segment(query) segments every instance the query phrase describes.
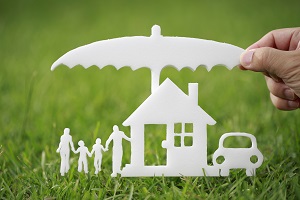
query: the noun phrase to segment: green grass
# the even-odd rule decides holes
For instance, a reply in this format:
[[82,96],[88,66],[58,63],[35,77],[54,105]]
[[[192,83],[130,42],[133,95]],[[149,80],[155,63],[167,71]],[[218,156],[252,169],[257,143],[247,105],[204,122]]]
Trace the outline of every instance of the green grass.
[[[93,67],[86,70],[80,67],[69,69],[61,66],[53,72],[49,71],[51,64],[64,53],[79,46],[103,39],[134,35],[150,35],[151,26],[158,23],[162,28],[162,35],[195,37],[230,43],[245,48],[269,31],[277,28],[299,26],[299,1],[226,1],[222,2],[210,1],[118,1],[104,1],[78,2],[69,0],[45,2],[39,1],[0,2],[0,190],[0,199],[238,199],[300,199],[299,155],[300,151],[300,111],[286,112],[276,110],[271,104],[262,75],[235,69],[230,71],[223,67],[217,67],[208,73],[204,68],[199,68],[194,72],[184,68],[180,72],[173,68],[167,68],[162,71],[161,82],[168,76],[186,93],[188,82],[199,82],[199,105],[217,121],[216,125],[208,128],[208,162],[211,163],[211,156],[218,147],[218,140],[223,133],[234,131],[250,132],[256,136],[259,148],[264,156],[264,163],[257,171],[257,177],[245,177],[245,170],[234,170],[229,177],[193,177],[111,178],[111,152],[105,153],[103,159],[103,171],[97,176],[93,175],[92,159],[89,160],[90,173],[86,175],[77,172],[77,156],[72,155],[72,168],[66,177],[59,176],[60,155],[55,152],[64,128],[69,126],[75,145],[81,138],[90,149],[98,136],[105,142],[116,123],[129,136],[129,128],[120,125],[150,94],[150,72],[146,68],[133,71],[126,67],[118,71],[112,67],[101,69]],[[164,160],[154,137],[146,148],[158,154],[152,159]],[[130,161],[130,145],[124,141],[124,164]]]

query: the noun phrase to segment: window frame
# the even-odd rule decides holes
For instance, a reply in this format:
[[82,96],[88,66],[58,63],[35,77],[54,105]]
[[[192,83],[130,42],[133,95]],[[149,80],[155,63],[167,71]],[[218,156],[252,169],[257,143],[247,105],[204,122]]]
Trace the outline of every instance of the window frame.
[[[192,123],[181,122],[179,123],[174,123],[174,127],[173,131],[174,137],[174,144],[173,142],[174,147],[180,148],[187,147],[192,147],[194,144],[193,139],[194,141],[194,136],[193,138],[194,132],[194,124]],[[185,145],[185,137],[192,137],[192,144],[190,145]],[[192,128],[192,131],[190,132],[186,132],[186,124],[191,124]],[[181,126],[181,132],[178,132],[176,129],[176,124],[180,124]],[[176,145],[176,142],[175,137],[180,137],[180,145]]]

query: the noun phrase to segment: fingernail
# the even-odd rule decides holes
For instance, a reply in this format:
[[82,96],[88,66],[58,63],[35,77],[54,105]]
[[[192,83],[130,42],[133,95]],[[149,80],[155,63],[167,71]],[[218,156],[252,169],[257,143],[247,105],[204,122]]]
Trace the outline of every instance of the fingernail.
[[293,91],[290,89],[286,89],[284,90],[284,94],[286,98],[286,99],[293,100],[295,99],[295,95]]
[[288,106],[291,108],[299,108],[299,102],[297,101],[288,101]]
[[242,52],[241,59],[241,63],[243,67],[249,67],[252,61],[253,56],[254,52],[254,50],[251,50],[247,51],[243,53]]
[[297,49],[295,50],[300,49],[300,41],[299,40],[297,47],[295,48]]

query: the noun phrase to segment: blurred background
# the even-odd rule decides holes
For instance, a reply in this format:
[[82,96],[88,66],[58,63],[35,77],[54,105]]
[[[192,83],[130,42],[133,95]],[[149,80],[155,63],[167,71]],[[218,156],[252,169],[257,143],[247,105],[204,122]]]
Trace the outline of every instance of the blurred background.
[[[1,148],[0,165],[11,168],[12,177],[22,170],[23,163],[34,169],[40,166],[41,153],[45,152],[47,163],[55,162],[55,171],[59,169],[59,156],[55,151],[64,128],[69,126],[75,145],[81,138],[90,149],[97,137],[105,141],[112,131],[112,127],[115,123],[128,135],[129,129],[120,125],[150,94],[150,70],[145,68],[134,71],[127,67],[117,70],[113,67],[106,67],[101,70],[94,66],[86,69],[79,66],[72,69],[62,66],[53,71],[49,71],[52,63],[65,53],[77,47],[97,41],[124,36],[150,36],[152,25],[157,24],[161,26],[163,36],[180,36],[206,39],[229,43],[244,48],[255,42],[268,32],[274,29],[299,26],[300,18],[299,12],[300,0],[239,1],[235,0],[221,1],[198,0],[178,1],[164,0],[140,1],[136,0],[126,1],[57,1],[29,1],[0,1],[0,144]],[[208,153],[212,154],[217,148],[219,138],[224,132],[239,131],[252,133],[257,137],[259,146],[264,155],[270,159],[275,155],[287,156],[292,151],[297,153],[299,146],[295,145],[292,135],[299,133],[299,111],[289,112],[277,111],[272,105],[269,99],[269,94],[261,74],[243,71],[236,68],[230,71],[224,67],[215,67],[210,72],[200,67],[194,72],[188,69],[179,70],[169,67],[162,71],[160,82],[168,77],[186,93],[188,82],[199,82],[199,105],[218,122],[208,129]],[[104,162],[108,167],[111,161],[108,155]],[[129,155],[125,155],[125,161],[129,161]],[[129,149],[126,143],[125,148]]]

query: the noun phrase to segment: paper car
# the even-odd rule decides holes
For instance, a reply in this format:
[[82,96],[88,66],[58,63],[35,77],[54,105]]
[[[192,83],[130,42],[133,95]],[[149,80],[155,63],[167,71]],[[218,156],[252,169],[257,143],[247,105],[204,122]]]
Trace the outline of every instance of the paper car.
[[[252,135],[248,133],[232,132],[234,133],[226,133],[222,135],[219,141],[219,147],[215,152],[213,155],[213,162],[214,166],[216,166],[221,170],[220,175],[223,176],[228,176],[229,174],[229,170],[232,169],[238,169],[236,168],[246,169],[246,175],[249,176],[255,175],[256,171],[256,168],[260,167],[263,161],[263,157],[262,153],[258,150],[257,145],[256,138]],[[251,141],[251,147],[249,148],[225,148],[224,145],[224,140],[229,137],[239,137],[237,136],[241,136],[249,138]],[[222,157],[223,156],[224,157],[224,161],[222,163],[218,162],[217,163],[217,159]]]

